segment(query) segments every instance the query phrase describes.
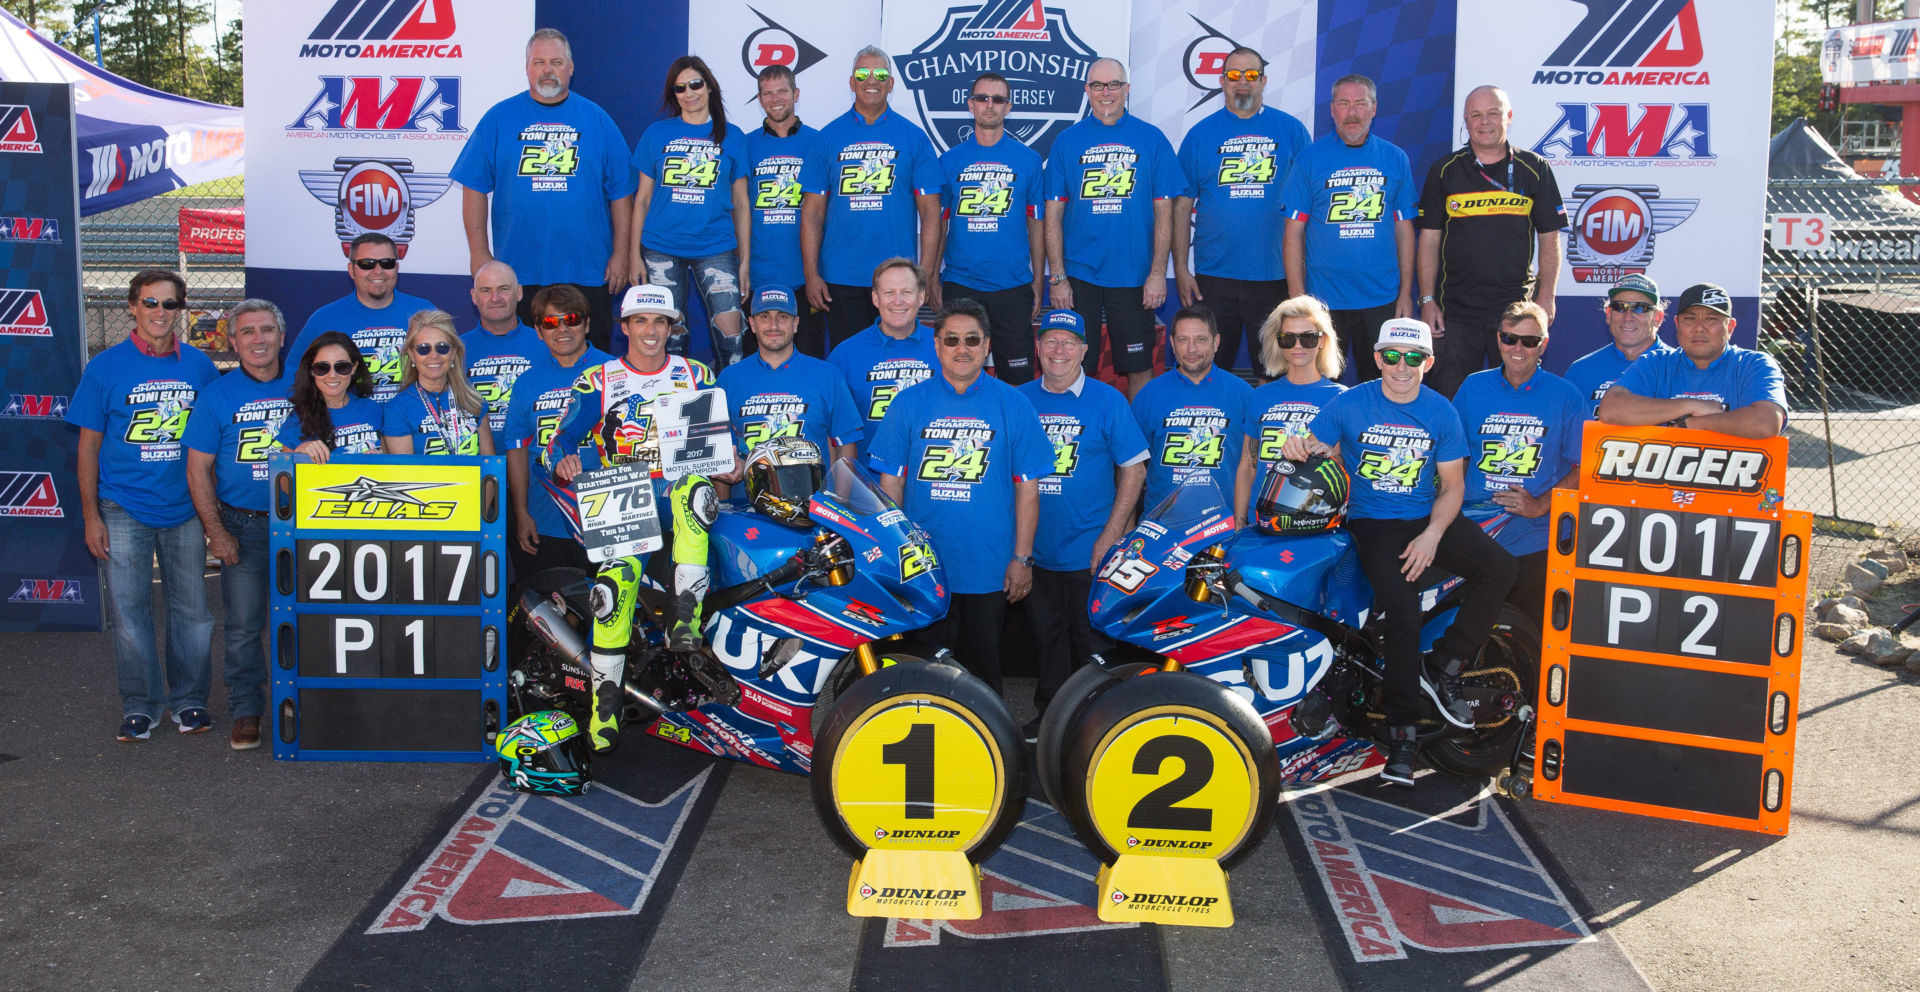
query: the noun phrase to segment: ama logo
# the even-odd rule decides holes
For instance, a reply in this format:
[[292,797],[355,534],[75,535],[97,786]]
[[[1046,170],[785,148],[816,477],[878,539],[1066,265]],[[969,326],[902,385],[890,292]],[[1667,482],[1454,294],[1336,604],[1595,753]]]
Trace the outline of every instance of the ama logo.
[[39,291],[35,289],[0,289],[0,336],[49,337],[52,331],[43,300]]
[[911,52],[897,57],[899,78],[906,85],[923,127],[941,152],[964,142],[973,132],[967,101],[973,80],[984,71],[995,71],[1007,78],[1013,100],[1004,124],[1007,132],[1045,158],[1056,135],[1086,114],[1084,79],[1097,54],[1074,33],[1060,8],[1044,8],[1041,0],[992,0],[978,5],[949,7],[939,29]]
[[416,228],[414,212],[437,201],[452,184],[448,175],[417,173],[410,159],[340,157],[335,160],[332,170],[301,170],[299,176],[305,188],[319,201],[335,208],[335,232],[345,253],[350,242],[362,233],[379,232],[395,240],[397,252],[403,259]]
[[1613,285],[1630,273],[1645,273],[1653,260],[1656,236],[1685,222],[1699,205],[1698,199],[1663,198],[1659,186],[1589,184],[1576,186],[1566,200],[1569,217],[1567,260],[1577,282]]
[[1530,150],[1550,160],[1596,165],[1609,164],[1633,165],[1654,162],[1703,161],[1716,159],[1711,148],[1710,106],[1705,103],[1661,104],[1638,104],[1637,117],[1634,105],[1622,103],[1597,104],[1560,103],[1558,116]]
[[297,52],[301,58],[461,58],[460,45],[438,44],[452,37],[456,28],[453,0],[335,0]]
[[[748,34],[741,47],[741,62],[748,74],[757,77],[762,70],[775,65],[785,66],[797,76],[825,58],[824,52],[756,9],[749,8],[764,24]],[[756,93],[748,96],[748,103],[758,98]]]
[[4,407],[0,407],[0,418],[63,420],[70,401],[68,396],[60,395],[22,394],[15,393],[10,395]]
[[1545,60],[1532,79],[1534,85],[1665,85],[1702,86],[1710,83],[1709,72],[1697,68],[1705,57],[1694,0],[1574,0],[1586,7],[1586,14]]
[[56,244],[63,244],[59,230],[59,222],[54,219],[22,216],[10,217],[0,216],[0,242],[34,242]]
[[387,137],[464,139],[466,129],[461,126],[461,78],[457,76],[403,77],[362,76],[321,76],[319,90],[286,130],[289,135],[360,133]]
[[84,601],[80,580],[42,579],[31,579],[23,578],[15,592],[9,596],[9,602],[20,603],[65,604],[83,605]]
[[42,152],[36,125],[30,108],[24,105],[0,105],[0,153],[24,153],[37,154]]

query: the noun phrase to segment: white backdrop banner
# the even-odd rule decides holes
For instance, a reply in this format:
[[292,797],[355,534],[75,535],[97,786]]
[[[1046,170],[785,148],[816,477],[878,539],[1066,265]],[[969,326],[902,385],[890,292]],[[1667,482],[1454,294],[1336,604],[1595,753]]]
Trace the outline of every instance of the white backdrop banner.
[[1293,115],[1313,132],[1317,4],[1312,0],[1133,0],[1130,73],[1132,113],[1162,129],[1176,149],[1190,126],[1224,107],[1221,89],[1225,57],[1234,47],[1250,47],[1267,59],[1270,75],[1264,96],[1265,105]]
[[1920,80],[1920,18],[1837,27],[1827,30],[1823,40],[1821,66],[1823,82],[1845,85],[1877,82],[1888,83],[1912,83]]
[[[757,74],[771,65],[783,65],[794,71],[802,95],[795,112],[807,126],[819,128],[846,111],[852,103],[847,81],[855,51],[879,42],[880,0],[839,0],[831,4],[808,0],[692,0],[688,15],[689,51],[706,61],[725,95],[729,121],[747,131],[760,124],[764,116],[757,104]],[[657,106],[657,92],[637,96],[650,108]]]
[[1759,295],[1771,92],[1771,61],[1755,56],[1770,49],[1772,20],[1755,14],[1748,0],[1630,0],[1618,4],[1512,3],[1508,0],[1459,0],[1460,25],[1499,25],[1499,44],[1486,44],[1480,31],[1460,30],[1454,100],[1457,145],[1466,143],[1460,116],[1466,93],[1481,83],[1499,84],[1510,93],[1515,115],[1509,141],[1549,159],[1564,199],[1569,223],[1560,296],[1599,296],[1627,273],[1644,272],[1672,296],[1695,282],[1717,282],[1737,297]]
[[469,262],[460,213],[460,194],[446,176],[473,126],[491,105],[526,88],[523,49],[533,29],[533,5],[522,0],[461,0],[421,0],[337,0],[257,19],[248,25],[245,63],[249,266],[340,271],[343,245],[363,232],[384,232],[398,243],[411,273],[467,275]]

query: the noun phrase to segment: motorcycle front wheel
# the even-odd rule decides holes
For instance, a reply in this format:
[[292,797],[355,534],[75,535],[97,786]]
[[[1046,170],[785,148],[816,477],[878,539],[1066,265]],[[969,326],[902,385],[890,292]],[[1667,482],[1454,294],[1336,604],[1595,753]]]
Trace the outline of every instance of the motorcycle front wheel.
[[[873,649],[881,668],[901,664],[941,664],[956,668],[962,668],[949,652],[926,643],[902,639],[874,642]],[[835,703],[862,674],[856,654],[848,654],[834,667],[813,705],[811,722],[814,739],[820,739],[826,721]]]
[[[1537,686],[1541,655],[1539,627],[1511,604],[1505,605],[1479,654],[1462,674],[1462,680],[1472,686],[1492,687],[1515,692],[1524,706],[1537,708]],[[1436,769],[1463,778],[1481,778],[1500,775],[1510,766],[1521,733],[1526,731],[1530,724],[1513,714],[1498,722],[1464,731],[1425,746],[1425,759]]]

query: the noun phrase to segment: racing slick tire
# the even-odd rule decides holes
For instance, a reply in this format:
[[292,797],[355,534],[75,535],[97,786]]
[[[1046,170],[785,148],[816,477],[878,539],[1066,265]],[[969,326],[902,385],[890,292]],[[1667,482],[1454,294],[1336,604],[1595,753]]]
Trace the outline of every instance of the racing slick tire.
[[[1512,605],[1505,605],[1480,652],[1463,673],[1463,680],[1470,685],[1492,685],[1515,692],[1523,706],[1538,708],[1537,689],[1541,660],[1540,633],[1537,625]],[[1529,724],[1514,714],[1498,722],[1449,735],[1427,744],[1423,749],[1427,762],[1438,771],[1470,779],[1502,776],[1512,763],[1521,734]]]
[[1062,808],[1060,784],[1060,767],[1063,760],[1067,733],[1086,705],[1119,681],[1156,667],[1145,662],[1107,667],[1091,663],[1075,671],[1056,693],[1041,721],[1034,746],[1034,771],[1046,800],[1058,810]]

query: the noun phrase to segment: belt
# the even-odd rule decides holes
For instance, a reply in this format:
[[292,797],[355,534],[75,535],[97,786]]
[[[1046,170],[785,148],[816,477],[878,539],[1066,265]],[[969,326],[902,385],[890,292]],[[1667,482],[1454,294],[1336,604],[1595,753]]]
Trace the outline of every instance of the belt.
[[221,500],[220,505],[223,510],[246,517],[253,518],[264,518],[269,516],[269,511],[264,511],[247,509],[234,506]]

